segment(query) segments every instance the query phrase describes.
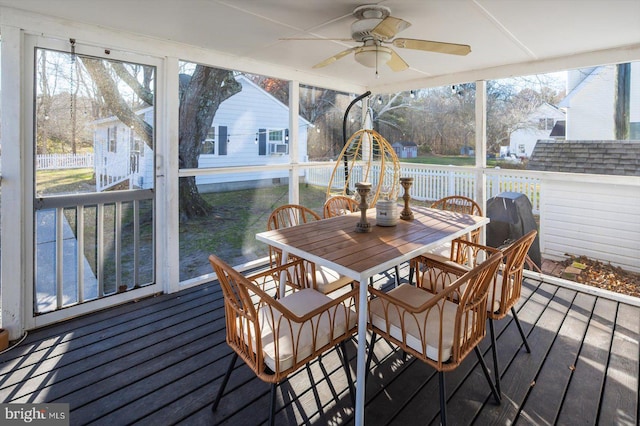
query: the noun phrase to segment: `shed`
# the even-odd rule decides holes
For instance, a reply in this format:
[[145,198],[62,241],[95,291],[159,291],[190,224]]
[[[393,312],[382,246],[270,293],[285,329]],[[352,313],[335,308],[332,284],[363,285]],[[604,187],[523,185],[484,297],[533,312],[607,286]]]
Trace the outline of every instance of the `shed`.
[[409,141],[397,141],[391,145],[399,158],[416,158],[418,155],[418,147],[416,143]]

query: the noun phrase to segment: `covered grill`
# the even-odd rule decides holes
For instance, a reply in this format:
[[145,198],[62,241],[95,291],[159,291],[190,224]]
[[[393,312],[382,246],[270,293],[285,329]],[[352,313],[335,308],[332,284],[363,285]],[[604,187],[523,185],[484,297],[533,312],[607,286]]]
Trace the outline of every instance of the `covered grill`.
[[[486,216],[491,219],[487,227],[486,241],[488,246],[495,247],[499,247],[503,245],[516,240],[532,230],[537,230],[537,225],[532,212],[532,204],[526,195],[514,192],[503,192],[494,197],[490,198],[487,202],[486,211]],[[538,235],[536,237],[528,252],[530,259],[540,268],[542,264]]]

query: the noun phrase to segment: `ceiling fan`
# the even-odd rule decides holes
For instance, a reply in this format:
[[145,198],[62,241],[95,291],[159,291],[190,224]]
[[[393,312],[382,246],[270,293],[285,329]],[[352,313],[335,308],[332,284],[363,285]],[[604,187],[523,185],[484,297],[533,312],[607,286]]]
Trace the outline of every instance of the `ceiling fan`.
[[459,55],[467,55],[471,50],[469,45],[405,38],[394,38],[396,34],[408,28],[411,24],[404,20],[391,16],[390,8],[379,5],[363,5],[356,8],[353,13],[356,18],[351,27],[351,39],[309,39],[289,38],[284,40],[329,40],[354,41],[363,44],[358,46],[347,49],[332,56],[313,66],[313,68],[320,68],[329,65],[353,52],[356,61],[365,66],[377,69],[385,64],[395,71],[401,71],[406,69],[410,66],[392,49],[383,44],[390,44],[395,47],[432,52]]

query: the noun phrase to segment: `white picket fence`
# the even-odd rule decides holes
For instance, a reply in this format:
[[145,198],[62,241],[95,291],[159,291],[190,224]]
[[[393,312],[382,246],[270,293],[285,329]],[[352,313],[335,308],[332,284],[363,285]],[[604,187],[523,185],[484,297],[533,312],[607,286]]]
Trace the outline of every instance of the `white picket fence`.
[[36,156],[36,170],[58,169],[81,168],[93,168],[94,164],[94,153],[87,153],[85,154],[44,154]]
[[[423,164],[401,163],[400,176],[405,177],[413,177],[414,181],[411,190],[411,198],[422,201],[433,201],[451,195],[460,195],[475,199],[476,172],[472,169],[467,169],[460,167],[431,165]],[[486,176],[487,197],[490,198],[504,192],[517,192],[526,195],[532,203],[534,215],[540,212],[540,186],[541,180],[519,170],[501,169],[487,169],[483,172]],[[321,186],[327,186],[333,170],[334,164],[323,167],[306,169],[306,183]],[[344,180],[343,172],[340,167],[334,178],[334,188],[342,188]],[[371,181],[376,182],[375,168],[372,168],[373,175]]]

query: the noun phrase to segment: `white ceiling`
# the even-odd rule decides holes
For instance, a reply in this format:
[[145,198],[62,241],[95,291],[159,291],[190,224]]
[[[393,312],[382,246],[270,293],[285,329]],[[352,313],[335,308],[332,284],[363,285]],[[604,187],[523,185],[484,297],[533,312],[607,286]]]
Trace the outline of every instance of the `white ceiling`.
[[348,0],[6,0],[0,0],[0,4],[90,24],[113,28],[192,45],[241,58],[245,62],[266,62],[301,72],[364,87],[399,87],[440,76],[466,75],[483,70],[515,64],[555,60],[585,53],[628,46],[637,52],[640,45],[640,0],[391,0],[374,2],[390,8],[392,15],[410,22],[412,26],[400,33],[400,37],[470,44],[473,51],[466,57],[394,48],[411,67],[407,70],[396,73],[385,67],[377,80],[374,70],[357,64],[352,54],[322,69],[311,69],[313,65],[355,44],[335,41],[281,41],[286,37],[349,38],[354,8],[367,2]]

